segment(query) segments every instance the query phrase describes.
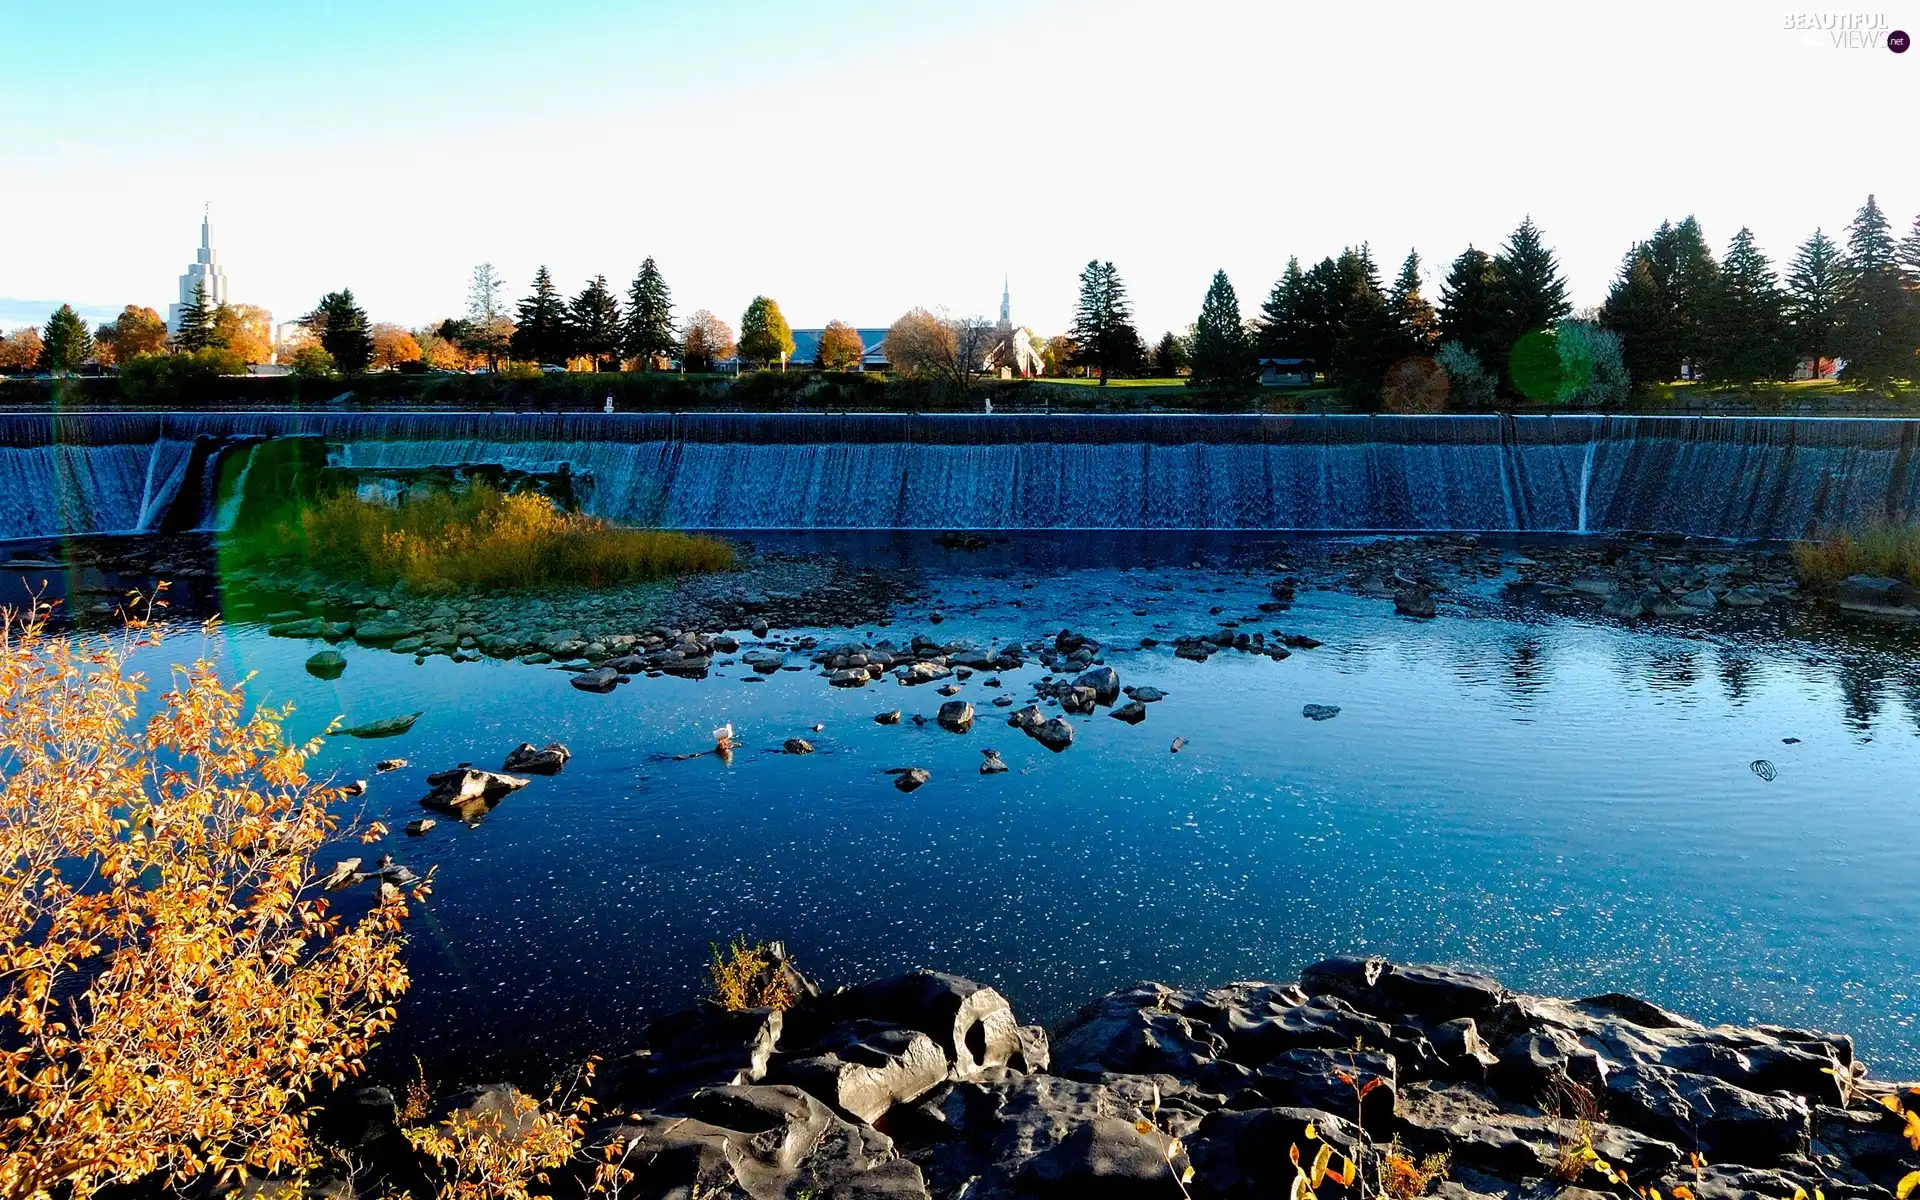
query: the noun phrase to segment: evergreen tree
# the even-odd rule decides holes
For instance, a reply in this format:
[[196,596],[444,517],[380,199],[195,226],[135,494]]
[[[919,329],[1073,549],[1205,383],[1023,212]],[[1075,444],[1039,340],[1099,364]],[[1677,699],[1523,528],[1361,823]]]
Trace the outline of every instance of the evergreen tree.
[[1334,258],[1324,258],[1307,271],[1298,309],[1299,338],[1298,342],[1299,356],[1310,360],[1318,370],[1331,373],[1335,346],[1339,336],[1339,299],[1342,294],[1340,267]]
[[1236,295],[1225,270],[1218,270],[1212,280],[1195,327],[1191,383],[1196,385],[1232,387],[1251,383],[1257,371],[1255,354],[1242,319]]
[[1850,382],[1876,388],[1887,387],[1893,380],[1911,378],[1915,373],[1916,318],[1914,296],[1903,286],[1896,243],[1889,224],[1871,194],[1850,225],[1841,318],[1835,339],[1839,355],[1845,360],[1843,375]]
[[1301,348],[1303,337],[1302,317],[1308,283],[1297,256],[1290,257],[1284,275],[1274,285],[1257,319],[1256,348],[1261,356],[1286,358],[1305,357]]
[[89,359],[94,351],[93,337],[85,322],[69,304],[62,304],[50,317],[41,336],[42,343],[39,356],[39,369],[55,374],[71,372]]
[[1758,248],[1750,230],[1744,227],[1735,235],[1718,273],[1717,285],[1701,314],[1703,361],[1708,379],[1750,386],[1754,381],[1784,379],[1791,375],[1795,358],[1788,331],[1784,302],[1771,264]]
[[1103,388],[1114,371],[1130,369],[1139,363],[1145,349],[1132,322],[1132,313],[1124,285],[1111,262],[1101,263],[1096,260],[1089,262],[1080,277],[1080,294],[1069,336],[1077,346],[1080,360],[1097,371]]
[[776,302],[766,296],[756,296],[742,315],[739,340],[739,353],[742,358],[767,365],[779,360],[784,365],[785,358],[793,353],[795,344],[788,324]]
[[1499,286],[1500,310],[1496,343],[1491,348],[1494,364],[1504,364],[1513,347],[1524,334],[1548,329],[1571,312],[1565,284],[1552,251],[1545,244],[1537,227],[1526,217],[1494,260]]
[[628,302],[625,353],[641,361],[642,370],[652,370],[656,358],[670,358],[679,354],[680,348],[673,331],[671,315],[673,307],[670,292],[652,256],[644,261],[630,289]]
[[506,316],[502,296],[504,281],[489,261],[476,265],[469,286],[467,316],[465,320],[444,322],[440,334],[468,354],[485,357],[489,373],[497,370],[499,358],[509,350],[513,322]]
[[1916,215],[1910,231],[1900,244],[1898,258],[1904,283],[1910,289],[1920,290],[1920,215]]
[[1796,353],[1808,356],[1816,378],[1820,376],[1826,361],[1834,356],[1844,288],[1844,271],[1837,246],[1817,228],[1815,233],[1800,246],[1789,266],[1786,282],[1786,314],[1789,320],[1791,343]]
[[323,349],[330,355],[336,368],[344,373],[355,374],[365,371],[372,359],[373,345],[368,315],[358,306],[349,288],[325,294],[306,322],[316,333]]
[[1679,378],[1684,363],[1705,359],[1704,313],[1716,293],[1716,267],[1697,220],[1690,215],[1678,224],[1664,221],[1649,239],[1631,248],[1601,310],[1602,323],[1619,336],[1632,377],[1645,383]]
[[1155,374],[1169,378],[1177,376],[1190,365],[1190,358],[1180,338],[1171,331],[1166,331],[1153,351],[1151,365]]
[[1441,337],[1458,344],[1483,363],[1488,362],[1499,340],[1500,316],[1500,290],[1498,273],[1491,257],[1471,245],[1453,261],[1441,286],[1438,325]]
[[212,314],[205,302],[204,286],[196,281],[190,301],[182,307],[173,338],[174,347],[185,352],[193,352],[209,348],[213,341],[213,321]]
[[1421,293],[1420,262],[1417,251],[1411,249],[1388,296],[1388,310],[1396,328],[1396,333],[1402,355],[1424,355],[1430,353],[1439,337],[1438,316]]
[[1353,403],[1370,406],[1378,403],[1386,371],[1397,356],[1396,325],[1368,246],[1346,248],[1336,262],[1325,308],[1333,337],[1330,378]]
[[600,371],[604,362],[612,360],[617,368],[623,345],[623,327],[618,301],[608,288],[605,275],[595,277],[571,303],[568,318],[573,334],[573,347],[577,353],[591,359],[594,371]]
[[518,325],[511,338],[512,352],[520,358],[541,363],[563,363],[572,355],[572,332],[569,326],[567,302],[554,286],[548,268],[543,265],[537,271],[533,286],[533,293],[517,305]]

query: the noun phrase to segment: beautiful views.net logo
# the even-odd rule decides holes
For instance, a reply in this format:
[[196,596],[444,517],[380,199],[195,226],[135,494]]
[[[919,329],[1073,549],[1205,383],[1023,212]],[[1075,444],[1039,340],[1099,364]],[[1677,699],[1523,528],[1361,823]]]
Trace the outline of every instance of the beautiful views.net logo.
[[1787,31],[1800,33],[1802,45],[1865,50],[1885,48],[1895,53],[1905,53],[1912,41],[1906,31],[1890,28],[1886,13],[1843,12],[1802,12],[1785,14],[1783,28]]

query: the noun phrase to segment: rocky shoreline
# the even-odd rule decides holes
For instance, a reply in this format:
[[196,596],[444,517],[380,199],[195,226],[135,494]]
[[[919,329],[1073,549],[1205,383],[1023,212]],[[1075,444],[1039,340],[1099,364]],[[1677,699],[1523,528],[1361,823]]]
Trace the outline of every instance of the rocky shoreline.
[[[584,1144],[594,1161],[619,1163],[623,1198],[732,1196],[867,1200],[1106,1196],[1243,1200],[1290,1195],[1325,1146],[1328,1175],[1303,1182],[1321,1197],[1559,1198],[1671,1196],[1695,1200],[1889,1197],[1920,1164],[1920,1121],[1896,1112],[1917,1099],[1905,1086],[1872,1081],[1847,1036],[1767,1026],[1710,1028],[1631,996],[1610,994],[1575,1000],[1521,994],[1467,971],[1344,956],[1310,965],[1296,982],[1244,982],[1198,991],[1145,982],[1095,1000],[1055,1032],[1021,1024],[999,992],[970,980],[926,970],[829,992],[775,953],[768,973],[780,973],[797,1000],[790,1008],[726,1011],[711,1002],[652,1021],[640,1048],[604,1063]],[[334,1099],[326,1123],[343,1147],[401,1182],[420,1177],[393,1120],[393,1093],[370,1086]],[[494,1083],[444,1098],[433,1119],[516,1111],[512,1085]],[[556,1195],[589,1186],[593,1164],[583,1159]]]

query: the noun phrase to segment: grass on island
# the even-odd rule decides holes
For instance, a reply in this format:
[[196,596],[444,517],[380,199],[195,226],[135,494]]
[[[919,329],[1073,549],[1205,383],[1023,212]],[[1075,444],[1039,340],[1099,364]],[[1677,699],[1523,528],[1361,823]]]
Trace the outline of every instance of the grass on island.
[[321,498],[298,513],[299,530],[313,566],[330,574],[386,586],[398,580],[422,595],[468,588],[525,589],[564,585],[602,587],[733,568],[733,548],[717,538],[618,525],[595,517],[561,510],[549,498],[533,493],[507,494],[477,481],[462,491],[417,494],[392,507],[343,492]]
[[1806,587],[1829,588],[1849,576],[1859,574],[1892,578],[1920,588],[1920,523],[1884,521],[1849,531],[1843,531],[1794,544],[1793,555],[1800,579]]

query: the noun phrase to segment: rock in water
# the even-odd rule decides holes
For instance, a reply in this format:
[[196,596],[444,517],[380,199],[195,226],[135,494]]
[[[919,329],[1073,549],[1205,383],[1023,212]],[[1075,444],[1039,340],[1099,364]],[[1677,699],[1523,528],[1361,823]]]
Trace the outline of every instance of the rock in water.
[[1167,694],[1160,689],[1150,685],[1143,685],[1125,688],[1125,693],[1133,700],[1143,703],[1152,703],[1162,701]]
[[391,737],[407,732],[424,712],[413,713],[386,718],[363,724],[330,731],[331,736],[348,736],[365,739]]
[[782,752],[786,754],[797,755],[805,755],[814,753],[814,746],[808,741],[797,737],[788,739],[783,743]]
[[1046,718],[1037,705],[1031,704],[1010,714],[1008,721],[1009,725],[1030,732],[1044,722]]
[[1764,606],[1767,602],[1767,594],[1753,587],[1739,587],[1727,592],[1722,599],[1723,603],[1730,607],[1747,608]]
[[1008,765],[1000,758],[995,750],[989,749],[983,751],[985,758],[979,768],[980,774],[985,775],[1003,773],[1009,770]]
[[942,704],[935,718],[942,727],[952,732],[963,733],[969,730],[975,718],[975,711],[972,705],[965,701],[953,700]]
[[898,725],[902,718],[902,713],[898,709],[876,714],[874,720],[878,725]]
[[1575,591],[1586,595],[1603,598],[1615,595],[1620,589],[1618,583],[1610,577],[1593,575],[1575,577],[1568,585]]
[[1029,734],[1049,749],[1056,752],[1063,751],[1071,745],[1074,739],[1073,726],[1062,717],[1053,717],[1028,730]]
[[433,818],[419,818],[408,822],[405,827],[406,834],[410,836],[420,836],[434,828],[437,823]]
[[343,796],[356,797],[366,794],[368,787],[366,780],[355,780],[341,786],[339,790]]
[[930,772],[923,768],[914,767],[895,770],[894,787],[903,792],[912,792],[930,780]]
[[1073,681],[1075,688],[1092,688],[1095,700],[1100,704],[1110,705],[1118,698],[1121,688],[1118,672],[1112,666],[1100,666],[1084,672]]
[[1845,611],[1905,618],[1920,618],[1920,590],[1895,579],[1856,574],[1845,579],[1836,587],[1835,599],[1840,608]]
[[543,748],[537,748],[530,743],[523,743],[507,755],[503,765],[502,771],[549,775],[558,773],[570,759],[571,755],[567,747],[557,742],[550,742]]
[[330,680],[339,678],[347,665],[344,656],[337,651],[325,650],[312,655],[305,663],[305,669],[309,674],[321,679]]
[[1645,613],[1645,605],[1640,593],[1623,591],[1610,596],[1601,607],[1603,615],[1624,620],[1636,619]]
[[1683,595],[1678,598],[1679,603],[1691,609],[1700,610],[1709,610],[1715,608],[1718,603],[1718,597],[1710,588],[1701,588]]
[[1401,589],[1394,594],[1395,609],[1402,614],[1418,618],[1434,618],[1437,614],[1437,607],[1434,598],[1430,592],[1423,587]]
[[1339,706],[1311,703],[1303,706],[1302,713],[1303,717],[1316,721],[1325,721],[1337,716],[1341,710]]
[[601,667],[576,674],[569,680],[572,686],[580,690],[603,694],[612,691],[624,678],[617,669],[610,667]]
[[291,638],[309,638],[320,637],[325,630],[326,624],[321,618],[309,618],[271,625],[268,630],[269,636]]
[[506,795],[528,785],[531,781],[526,778],[478,770],[468,767],[458,767],[429,775],[426,782],[434,789],[419,802],[424,806],[439,810],[467,821],[490,808]]
[[376,774],[386,773],[404,768],[409,765],[408,760],[401,758],[392,758],[378,761],[375,765]]
[[1138,700],[1134,700],[1113,709],[1109,714],[1112,718],[1121,720],[1131,724],[1138,724],[1145,719],[1147,711],[1145,704]]
[[1178,753],[1188,744],[1188,740],[1183,737],[1175,737],[1170,746],[1170,753]]

